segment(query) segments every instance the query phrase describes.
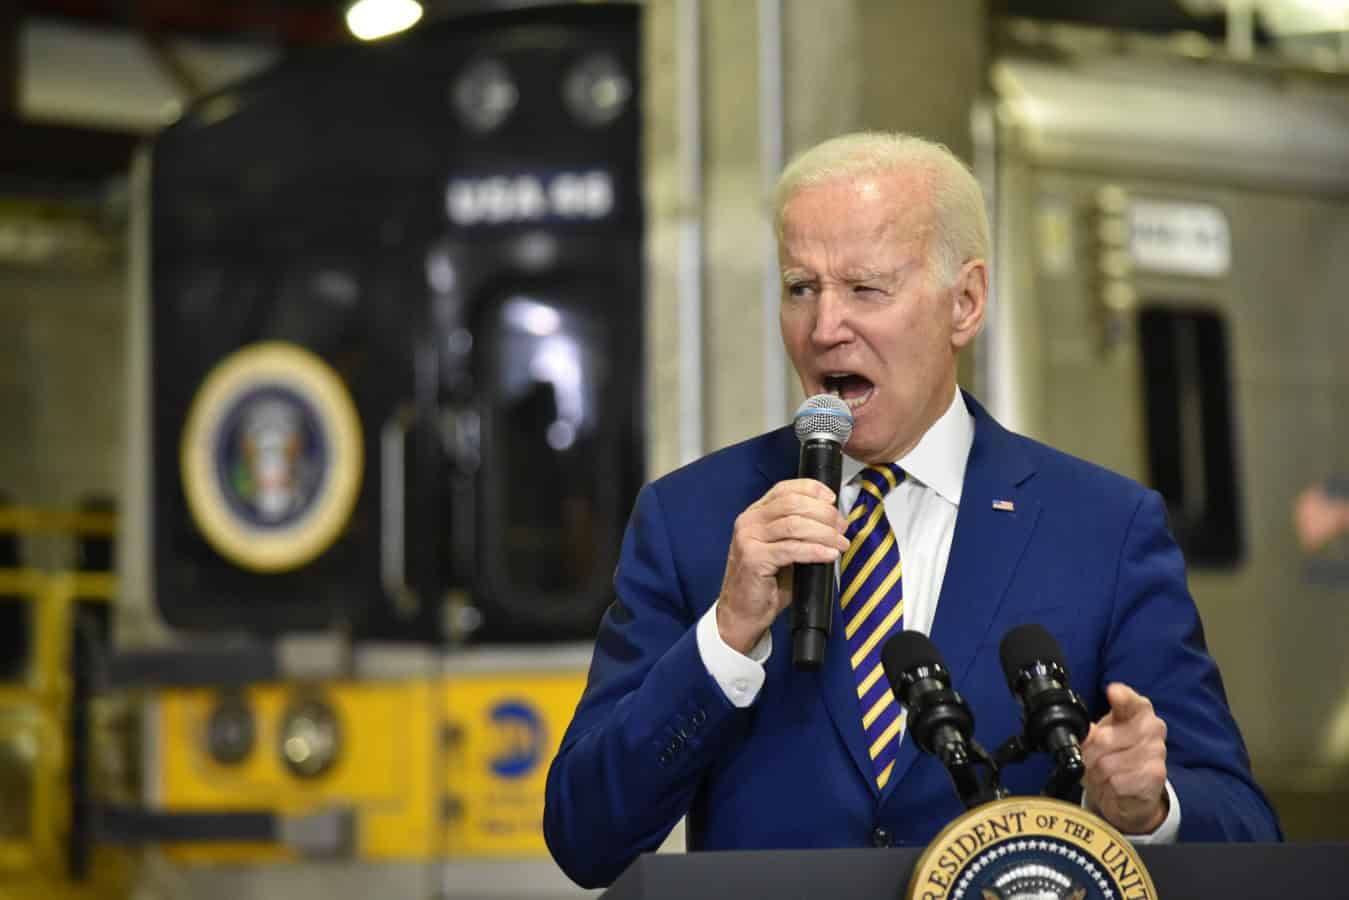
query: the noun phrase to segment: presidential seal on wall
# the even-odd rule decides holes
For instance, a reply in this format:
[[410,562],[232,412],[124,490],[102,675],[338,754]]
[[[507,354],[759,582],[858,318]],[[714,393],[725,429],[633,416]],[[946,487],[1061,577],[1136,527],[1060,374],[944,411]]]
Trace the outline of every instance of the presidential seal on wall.
[[1001,800],[971,809],[946,827],[931,843],[918,862],[905,895],[912,900],[1152,900],[1158,895],[1134,847],[1108,823],[1083,809],[1054,799],[1025,797]]
[[330,547],[350,517],[362,480],[363,448],[359,418],[347,388],[339,376],[316,354],[286,342],[268,342],[247,346],[226,357],[208,375],[195,396],[182,437],[180,457],[184,491],[193,520],[215,550],[239,566],[257,572],[282,572],[306,564]]

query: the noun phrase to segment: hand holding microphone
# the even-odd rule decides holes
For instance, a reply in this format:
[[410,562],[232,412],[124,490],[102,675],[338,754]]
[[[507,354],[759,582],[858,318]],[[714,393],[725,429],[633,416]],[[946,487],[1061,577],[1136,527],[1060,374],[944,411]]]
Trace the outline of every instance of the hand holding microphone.
[[[852,434],[853,420],[847,404],[836,395],[820,394],[807,399],[794,416],[794,430],[801,445],[798,472],[800,478],[820,481],[836,496],[841,485],[842,449]],[[800,561],[794,566],[792,613],[793,662],[797,669],[812,671],[820,668],[830,633],[837,581],[833,561],[825,563]],[[847,551],[846,537],[841,548]]]
[[[803,471],[803,477],[778,483],[736,519],[717,607],[717,623],[722,639],[737,652],[748,653],[785,607],[793,602],[793,568],[798,564],[814,565],[828,574],[823,637],[827,638],[832,601],[834,564],[847,549],[846,522],[837,508],[837,475],[833,486]],[[802,410],[822,398],[842,406],[846,415],[846,404],[831,395],[820,395],[807,401]],[[836,441],[839,461],[847,435]],[[817,594],[810,602],[818,614],[820,598]],[[808,448],[803,441],[802,454],[804,463]],[[851,429],[851,415],[847,415],[848,433]]]

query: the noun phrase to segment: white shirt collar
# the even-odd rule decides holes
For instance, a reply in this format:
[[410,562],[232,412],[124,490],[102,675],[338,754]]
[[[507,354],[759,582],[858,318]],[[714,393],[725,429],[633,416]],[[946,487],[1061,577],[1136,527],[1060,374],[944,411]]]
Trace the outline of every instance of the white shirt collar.
[[[953,505],[959,506],[965,473],[974,435],[974,423],[960,390],[956,389],[951,403],[941,417],[934,423],[910,452],[897,461],[910,478],[930,488]],[[842,467],[842,483],[847,484],[864,467],[862,463],[845,454]]]

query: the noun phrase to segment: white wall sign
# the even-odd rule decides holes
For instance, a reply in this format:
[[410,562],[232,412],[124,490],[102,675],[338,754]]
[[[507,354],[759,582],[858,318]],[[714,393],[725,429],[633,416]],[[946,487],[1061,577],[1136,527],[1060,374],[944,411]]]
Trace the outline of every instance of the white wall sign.
[[1225,214],[1215,206],[1204,204],[1134,201],[1129,208],[1130,239],[1129,246],[1134,265],[1138,270],[1210,277],[1219,277],[1227,274],[1231,264],[1231,242],[1229,226]]
[[593,221],[607,218],[614,210],[614,191],[611,176],[603,171],[564,172],[546,176],[527,174],[455,179],[449,183],[446,195],[446,211],[450,220],[458,225],[502,225],[553,220],[576,221]]

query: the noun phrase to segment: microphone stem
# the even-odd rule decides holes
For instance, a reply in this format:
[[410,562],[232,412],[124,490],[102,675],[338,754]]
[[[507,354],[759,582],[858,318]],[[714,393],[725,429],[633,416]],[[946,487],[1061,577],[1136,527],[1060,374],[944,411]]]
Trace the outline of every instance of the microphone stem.
[[1057,747],[1052,751],[1054,762],[1054,770],[1046,784],[1045,793],[1050,796],[1073,803],[1076,790],[1085,772],[1085,765],[1078,742],[1069,733],[1067,741],[1059,742]]

